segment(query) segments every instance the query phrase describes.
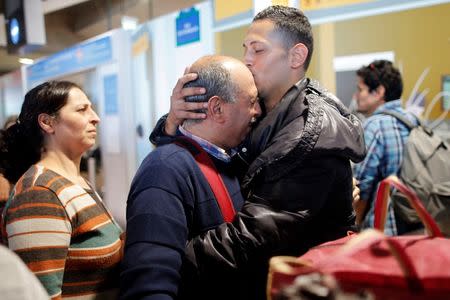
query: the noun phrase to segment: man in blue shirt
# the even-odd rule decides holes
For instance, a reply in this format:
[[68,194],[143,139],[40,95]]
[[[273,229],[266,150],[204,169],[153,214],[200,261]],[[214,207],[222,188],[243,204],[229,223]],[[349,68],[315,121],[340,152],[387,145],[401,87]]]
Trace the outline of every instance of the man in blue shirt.
[[[400,99],[403,88],[402,78],[399,70],[394,67],[391,61],[377,60],[367,66],[364,66],[357,71],[358,81],[357,90],[355,94],[359,112],[367,117],[364,124],[364,131],[367,154],[365,160],[355,166],[354,175],[360,183],[360,200],[353,203],[357,216],[356,222],[363,228],[374,227],[374,211],[376,192],[380,181],[392,174],[398,173],[403,156],[403,149],[409,134],[409,129],[401,122],[394,117],[382,112],[390,111],[402,114],[416,124],[415,117],[408,113],[402,108]],[[384,233],[395,236],[398,232],[393,209],[390,204]]]

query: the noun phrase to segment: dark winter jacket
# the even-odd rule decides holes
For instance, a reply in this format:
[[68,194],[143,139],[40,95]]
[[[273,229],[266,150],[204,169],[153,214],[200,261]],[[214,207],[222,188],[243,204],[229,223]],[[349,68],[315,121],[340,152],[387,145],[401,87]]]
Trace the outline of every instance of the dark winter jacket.
[[267,204],[274,208],[301,213],[303,221],[299,226],[304,227],[305,231],[302,237],[304,244],[303,250],[336,236],[336,230],[340,234],[345,233],[345,228],[353,224],[352,195],[352,175],[350,161],[360,162],[365,155],[363,131],[359,119],[347,112],[346,108],[332,95],[321,88],[318,83],[305,79],[294,86],[287,92],[279,104],[263,118],[249,136],[245,152],[238,157],[246,159],[249,166],[241,184],[248,198],[255,202]]

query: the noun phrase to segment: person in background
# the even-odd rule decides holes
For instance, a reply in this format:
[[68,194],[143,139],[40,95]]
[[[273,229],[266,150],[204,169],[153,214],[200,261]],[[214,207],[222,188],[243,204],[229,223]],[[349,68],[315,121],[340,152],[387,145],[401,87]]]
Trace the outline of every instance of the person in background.
[[[245,198],[267,204],[276,209],[298,212],[302,217],[298,225],[298,238],[285,248],[283,254],[299,255],[316,245],[346,235],[354,223],[352,204],[352,173],[350,161],[359,162],[365,157],[363,130],[360,121],[346,109],[340,101],[316,82],[305,76],[313,52],[313,40],[311,26],[306,16],[296,8],[280,6],[270,6],[256,15],[244,39],[244,61],[254,78],[262,104],[262,118],[252,131],[238,152],[233,158],[238,167],[244,174],[241,184]],[[173,92],[171,99],[171,109],[166,119],[160,121],[151,136],[151,141],[161,144],[170,139],[185,118],[202,117],[202,113],[191,111],[202,107],[184,101],[184,97],[204,93],[201,87],[182,89],[183,84],[196,76],[190,73],[182,77]],[[223,265],[232,266],[238,265],[231,254],[222,254],[224,239],[219,243],[213,243],[211,237],[216,235],[213,230],[202,240],[193,240],[192,263],[204,271],[208,268],[213,275],[212,263],[203,265],[201,251],[216,257],[208,261],[223,261]],[[248,287],[256,293],[248,299],[260,299],[264,297],[267,263],[258,263],[251,267],[247,277],[253,280]]]
[[4,246],[0,244],[0,298],[4,300],[49,300],[50,298],[40,282],[35,276],[17,255]]
[[[12,186],[10,182],[0,173],[0,224],[2,219],[1,214],[10,194],[10,193]],[[6,120],[3,127],[3,131],[7,129],[15,123],[17,119],[17,115],[10,115]],[[1,232],[0,230],[0,242],[2,238]]]
[[[398,113],[408,118],[413,124],[417,124],[416,118],[404,110],[400,99],[403,89],[402,77],[398,69],[393,66],[392,62],[385,60],[377,60],[368,65],[361,67],[357,72],[357,89],[355,93],[359,112],[367,118],[364,124],[364,133],[367,150],[366,158],[354,167],[354,175],[359,182],[360,194],[360,199],[354,202],[354,206],[357,216],[357,223],[363,228],[374,227],[374,201],[376,197],[376,192],[380,181],[392,174],[396,174],[399,170],[403,155],[403,149],[409,135],[409,129],[401,122],[394,117],[383,113],[391,111]],[[393,209],[389,204],[387,219],[385,227],[385,233],[391,235],[399,234]]]
[[114,299],[118,291],[119,264],[121,260],[122,242],[120,238],[122,230],[115,222],[99,197],[89,184],[79,173],[81,155],[95,144],[97,125],[100,121],[84,92],[76,84],[65,81],[51,81],[38,85],[26,94],[17,122],[6,130],[0,132],[0,170],[9,181],[15,184],[13,192],[4,209],[2,227],[4,241],[7,246],[18,254],[39,279],[53,300],[71,297],[104,297],[108,299]]

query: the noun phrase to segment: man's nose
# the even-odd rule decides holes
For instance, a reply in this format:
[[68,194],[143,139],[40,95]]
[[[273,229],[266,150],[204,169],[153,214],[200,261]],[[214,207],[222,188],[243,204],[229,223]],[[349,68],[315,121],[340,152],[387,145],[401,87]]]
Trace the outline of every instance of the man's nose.
[[95,123],[93,124],[98,124],[100,121],[100,119],[96,112],[93,109],[92,111],[92,115],[91,122]]
[[246,66],[249,67],[251,66],[253,61],[251,55],[250,56],[249,51],[245,50],[244,53],[244,55],[243,60]]
[[261,107],[259,102],[257,102],[255,106],[255,117],[259,117],[261,115],[262,111]]

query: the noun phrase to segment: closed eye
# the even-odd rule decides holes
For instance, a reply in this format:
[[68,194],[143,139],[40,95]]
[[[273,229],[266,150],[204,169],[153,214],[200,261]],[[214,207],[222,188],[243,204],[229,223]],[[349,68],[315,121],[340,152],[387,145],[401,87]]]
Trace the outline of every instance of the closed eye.
[[254,104],[258,102],[259,102],[259,97],[256,97],[251,99],[251,103]]
[[77,110],[77,112],[83,112],[87,111],[88,107],[88,105],[84,105],[86,106],[79,107]]

